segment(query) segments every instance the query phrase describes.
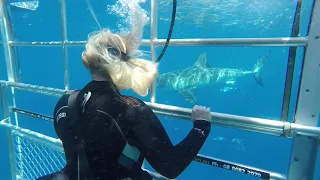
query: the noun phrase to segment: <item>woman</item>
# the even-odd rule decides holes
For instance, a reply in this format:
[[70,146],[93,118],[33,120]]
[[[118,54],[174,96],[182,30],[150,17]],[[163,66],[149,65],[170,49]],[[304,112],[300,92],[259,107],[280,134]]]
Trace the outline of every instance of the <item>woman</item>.
[[185,170],[202,147],[210,132],[211,125],[209,121],[211,117],[210,110],[203,107],[195,106],[192,112],[193,128],[187,136],[178,145],[173,145],[160,121],[150,108],[140,99],[119,94],[119,90],[130,89],[142,96],[146,96],[149,88],[157,77],[158,73],[157,64],[146,60],[132,57],[132,55],[137,54],[142,37],[142,29],[145,23],[143,14],[136,12],[135,17],[136,24],[128,35],[115,34],[106,29],[101,30],[90,35],[84,52],[82,54],[82,61],[84,65],[90,72],[92,79],[82,90],[61,97],[54,110],[54,124],[56,132],[62,142],[66,159],[66,165],[60,172],[48,175],[39,179],[101,179],[116,180],[125,179],[152,180],[151,176],[141,168],[144,159],[146,159],[153,168],[162,175],[168,178],[176,178]]

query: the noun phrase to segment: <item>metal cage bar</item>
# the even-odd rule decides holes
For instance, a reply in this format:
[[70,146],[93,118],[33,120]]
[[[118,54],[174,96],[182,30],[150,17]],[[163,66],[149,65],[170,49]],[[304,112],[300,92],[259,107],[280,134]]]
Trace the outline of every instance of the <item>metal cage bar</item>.
[[[13,180],[17,173],[17,168],[16,170],[17,165],[15,159],[16,155],[14,150],[13,149],[14,145],[13,143],[11,131],[8,128],[6,131],[8,146],[9,157],[10,163],[11,176],[12,180]],[[3,115],[5,119],[7,119],[9,124],[12,124],[10,118],[10,114],[7,102],[8,102],[6,95],[6,90],[5,86],[1,85],[0,86],[0,93],[2,109]]]
[[[156,60],[156,46],[155,42],[157,38],[157,31],[158,25],[157,20],[158,22],[157,15],[157,0],[151,0],[151,17],[150,34],[150,43],[149,41],[151,54],[151,59],[154,63]],[[156,102],[156,83],[155,81],[152,85],[152,86],[150,89],[150,102]]]
[[[282,103],[281,120],[284,121],[289,121],[289,116],[291,108],[290,109],[292,92],[293,88],[292,89],[294,75],[295,65],[296,67],[297,52],[298,48],[296,47],[290,47],[288,52],[288,56],[286,72],[286,76],[284,86],[284,91]],[[296,5],[294,17],[291,34],[292,37],[298,37],[300,33],[301,12],[302,4],[302,0],[298,0]]]
[[[8,43],[15,40],[12,24],[10,16],[10,6],[7,6],[7,0],[0,0],[0,12],[1,24],[0,22],[1,29],[1,33],[4,51],[6,66],[7,70],[8,80],[12,82],[20,82],[21,78],[19,62],[17,58],[17,53],[15,48]],[[10,131],[7,131],[8,141],[8,146],[10,162],[10,166],[12,173],[12,179],[15,179],[16,168],[15,159],[12,159],[14,155],[14,152],[12,152],[13,144],[12,139],[12,135]],[[10,101],[12,106],[16,106],[15,96],[15,92],[14,88],[11,88],[10,94],[6,93],[2,87],[1,88],[2,94],[1,92],[2,99],[7,101],[2,103],[7,104],[3,106],[8,106],[9,102],[6,96],[10,96]],[[17,113],[13,112],[14,122],[8,121],[11,123],[15,123],[16,126],[19,126],[19,123]],[[18,144],[17,148],[19,152],[21,152],[20,140],[18,137]],[[11,115],[7,113],[9,112],[4,112],[5,115],[9,117]],[[20,153],[19,157],[21,159],[23,158]],[[6,109],[3,111],[7,111],[6,108],[8,107],[3,107]]]
[[0,1],[1,21],[1,28],[2,42],[4,50],[5,59],[6,63],[6,67],[8,76],[8,80],[11,81],[16,82],[20,80],[19,68],[19,64],[16,58],[17,55],[13,46],[9,45],[11,41],[14,41],[14,37],[13,32],[11,19],[10,19],[8,6],[6,6],[7,0],[2,0]]
[[[307,46],[308,41],[308,37],[275,37],[271,38],[203,38],[181,39],[171,39],[169,43],[170,46],[263,46],[290,47],[300,47]],[[63,42],[60,41],[42,42],[37,41],[33,42],[23,42],[9,41],[8,43],[12,46],[62,46]],[[165,45],[166,39],[149,39],[142,39],[142,46],[148,46],[152,43],[157,46]],[[88,41],[66,41],[64,46],[84,46]]]
[[[20,68],[19,63],[17,59],[17,54],[15,48],[9,45],[9,42],[14,40],[13,30],[12,28],[12,24],[6,4],[8,0],[2,0],[1,2],[0,0],[1,18],[1,32],[3,44],[5,60],[6,64],[7,73],[8,77],[8,81],[15,82],[20,82],[21,77],[20,76]],[[15,106],[15,95],[13,87],[11,90],[12,102],[13,106]],[[16,125],[19,125],[17,116],[15,114],[15,121]]]
[[[320,53],[319,49],[320,45],[320,22],[318,18],[320,17],[320,0],[315,0],[312,14],[310,27],[308,32],[309,42],[306,52],[303,65],[297,108],[295,116],[295,122],[304,125],[318,127],[320,104],[320,85],[319,81],[320,73]],[[290,161],[288,173],[288,178],[291,180],[314,179],[318,149],[319,137],[310,135],[308,136],[296,132],[293,137]]]
[[64,84],[65,90],[69,90],[69,84],[68,67],[68,50],[65,43],[67,42],[67,28],[66,11],[66,5],[65,0],[60,0],[60,12],[61,22],[62,44],[63,57],[64,71]]
[[[320,136],[320,127],[307,126],[294,123],[280,121],[278,120],[264,119],[252,117],[239,116],[235,115],[211,112],[212,118],[212,124],[226,127],[233,128],[261,133],[278,136],[291,137],[292,133],[297,132],[301,134],[313,136]],[[188,120],[192,119],[191,118],[192,109],[168,105],[153,103],[149,102],[145,102],[148,106],[152,108],[155,113],[166,116]],[[66,91],[65,90],[33,85],[20,83],[16,83],[5,81],[0,80],[0,84],[17,89],[41,94],[54,96],[59,97],[63,95]],[[30,115],[33,112],[28,112],[17,108],[14,108],[16,112],[23,112]]]

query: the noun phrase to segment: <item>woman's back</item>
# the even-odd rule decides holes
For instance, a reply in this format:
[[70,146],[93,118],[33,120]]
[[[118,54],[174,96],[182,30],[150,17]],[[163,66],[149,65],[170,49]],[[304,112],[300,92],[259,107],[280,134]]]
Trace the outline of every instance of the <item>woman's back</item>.
[[[114,89],[109,81],[92,81],[82,90],[80,92],[90,92],[90,97],[84,106],[85,110],[81,115],[81,121],[80,118],[74,127],[70,127],[70,125],[63,124],[61,120],[59,120],[59,125],[55,123],[56,132],[63,143],[67,161],[67,169],[77,169],[77,156],[75,156],[74,147],[74,142],[71,142],[73,137],[62,135],[62,131],[66,132],[75,131],[75,128],[80,128],[81,136],[84,140],[85,152],[89,171],[96,180],[96,178],[107,179],[105,178],[112,179],[123,178],[133,176],[132,171],[129,170],[120,165],[118,161],[126,144],[126,142],[122,136],[123,134],[126,140],[130,142],[130,144],[134,144],[134,138],[130,133],[130,123],[126,115],[128,109],[137,105],[138,102],[130,98],[121,95]],[[67,105],[67,98],[63,96],[57,104],[55,110],[54,114],[56,114],[60,108]],[[139,157],[140,161],[135,164],[135,166],[141,167],[143,161],[143,157]],[[78,105],[82,104],[83,99],[79,93],[80,98],[77,98],[76,104]],[[71,171],[68,176],[73,176],[77,171]],[[104,113],[97,113],[97,110]],[[134,173],[138,170],[143,171],[137,168]],[[120,130],[116,127],[119,126]]]

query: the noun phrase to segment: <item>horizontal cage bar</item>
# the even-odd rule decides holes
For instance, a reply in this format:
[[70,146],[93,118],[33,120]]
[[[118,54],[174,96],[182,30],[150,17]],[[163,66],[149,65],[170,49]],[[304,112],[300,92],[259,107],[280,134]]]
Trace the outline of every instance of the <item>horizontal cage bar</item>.
[[[210,38],[188,39],[171,39],[169,45],[172,46],[281,46],[285,47],[300,46],[307,46],[308,42],[308,37],[276,37],[274,38]],[[63,41],[40,42],[17,42],[9,41],[9,45],[14,46],[62,46],[63,44],[66,46],[81,46],[85,45],[88,41],[69,41],[61,42]],[[153,44],[158,46],[165,45],[166,39],[154,39]],[[150,39],[145,39],[141,42],[143,46],[148,46],[152,43]]]

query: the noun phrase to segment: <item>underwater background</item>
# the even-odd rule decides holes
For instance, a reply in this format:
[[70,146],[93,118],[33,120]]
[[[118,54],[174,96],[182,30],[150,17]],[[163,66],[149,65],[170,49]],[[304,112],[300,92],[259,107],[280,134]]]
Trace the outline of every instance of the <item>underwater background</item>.
[[[216,46],[169,46],[160,64],[160,73],[184,69],[193,66],[200,54],[206,52],[207,60],[210,67],[230,68],[252,70],[256,61],[270,51],[269,56],[265,62],[261,74],[264,86],[259,86],[252,75],[235,80],[232,84],[211,85],[198,88],[194,91],[198,104],[210,107],[212,111],[216,112],[278,120],[281,115],[289,47],[238,47]],[[290,37],[292,29],[297,0],[231,0],[227,1],[217,0],[179,0],[178,5],[175,25],[171,39],[196,38],[226,38],[249,37]],[[281,173],[286,174],[288,169],[291,146],[291,139],[228,128],[220,127],[213,125],[210,136],[201,150],[201,154]],[[62,41],[61,29],[60,0],[41,0],[35,10],[29,10],[12,7],[12,21],[17,42],[43,41]],[[24,83],[64,89],[64,76],[62,47],[57,46],[43,47],[29,47],[17,47],[22,77],[21,82]],[[86,41],[90,32],[100,30],[88,8],[87,0],[67,0],[66,4],[67,24],[67,36],[69,41]],[[256,178],[194,162],[177,179],[189,180],[194,179],[233,179],[248,180]],[[16,95],[16,103],[18,108],[51,116],[58,98],[17,90]],[[67,48],[68,52],[68,69],[70,89],[78,89],[83,87],[90,79],[88,72],[82,65],[81,56],[84,46],[72,46]],[[118,16],[111,13],[109,7],[116,1],[92,0],[91,5],[102,27],[117,31],[121,23]],[[174,144],[180,142],[188,133],[192,127],[192,122],[162,116],[158,116],[161,120]],[[166,39],[170,25],[172,6],[172,0],[160,0],[158,4],[158,39]],[[188,103],[181,94],[171,89],[156,88],[156,103],[192,108],[192,104]],[[20,126],[56,138],[52,123],[22,115],[18,115]],[[10,179],[9,155],[5,128],[0,126],[0,171],[1,179]],[[290,120],[292,122],[298,88],[301,65],[304,51],[303,47],[298,47],[290,110]],[[301,13],[300,36],[306,36],[313,0],[305,0],[303,4]],[[0,80],[7,80],[7,74],[2,45],[0,55]],[[150,20],[144,31],[144,39],[150,39]],[[145,53],[144,58],[151,59],[149,46],[140,47]],[[150,18],[150,1],[141,4],[148,12]],[[320,179],[320,168],[318,164],[316,175],[316,179]],[[138,96],[131,91],[124,91],[125,94]],[[145,102],[151,100],[149,95],[142,98]],[[163,47],[159,46],[156,51],[158,56]],[[146,169],[153,169],[147,164]]]

